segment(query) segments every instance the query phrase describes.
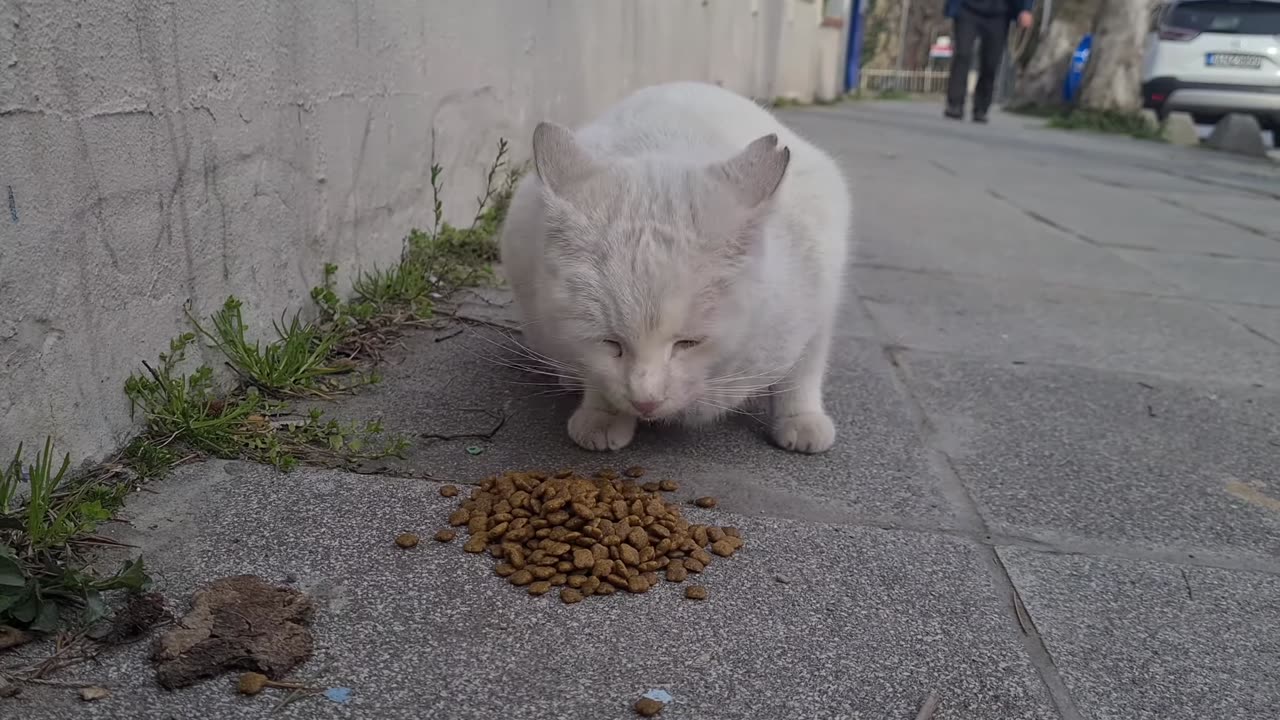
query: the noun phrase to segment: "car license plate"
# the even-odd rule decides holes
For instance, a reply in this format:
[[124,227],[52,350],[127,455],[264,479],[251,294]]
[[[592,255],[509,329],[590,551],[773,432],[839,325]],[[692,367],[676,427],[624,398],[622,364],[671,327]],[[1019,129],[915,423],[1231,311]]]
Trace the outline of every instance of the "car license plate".
[[1206,55],[1206,66],[1234,68],[1252,68],[1257,69],[1262,67],[1262,57],[1256,55],[1225,53],[1211,53]]

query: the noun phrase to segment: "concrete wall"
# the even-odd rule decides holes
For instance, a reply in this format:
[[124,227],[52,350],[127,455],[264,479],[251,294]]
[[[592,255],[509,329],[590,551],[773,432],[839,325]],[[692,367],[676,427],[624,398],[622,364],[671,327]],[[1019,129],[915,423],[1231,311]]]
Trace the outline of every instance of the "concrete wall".
[[204,317],[232,292],[246,301],[259,328],[287,309],[305,307],[327,261],[344,270],[392,261],[408,228],[430,224],[429,167],[433,153],[446,168],[448,216],[469,220],[484,168],[500,135],[512,140],[516,157],[525,157],[532,125],[542,118],[577,124],[636,87],[673,79],[705,79],[755,97],[773,97],[781,43],[775,22],[795,0],[183,0],[94,0],[90,2],[0,1],[0,451],[50,435],[76,458],[101,457],[134,432],[121,384],[130,372],[166,348],[168,339],[188,329],[182,306]]

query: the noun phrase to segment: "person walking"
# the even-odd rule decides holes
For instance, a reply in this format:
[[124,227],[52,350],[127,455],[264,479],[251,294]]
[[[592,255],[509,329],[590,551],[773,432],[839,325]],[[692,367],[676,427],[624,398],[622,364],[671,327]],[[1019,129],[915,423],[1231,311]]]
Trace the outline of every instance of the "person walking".
[[986,122],[993,95],[995,77],[1005,50],[1010,23],[1016,21],[1023,28],[1029,28],[1033,21],[1032,8],[1036,0],[946,0],[945,15],[953,20],[955,41],[948,82],[945,116],[954,119],[962,119],[967,91],[967,82],[973,58],[975,41],[980,41],[981,50],[978,60],[978,80],[974,92],[972,117],[975,122]]

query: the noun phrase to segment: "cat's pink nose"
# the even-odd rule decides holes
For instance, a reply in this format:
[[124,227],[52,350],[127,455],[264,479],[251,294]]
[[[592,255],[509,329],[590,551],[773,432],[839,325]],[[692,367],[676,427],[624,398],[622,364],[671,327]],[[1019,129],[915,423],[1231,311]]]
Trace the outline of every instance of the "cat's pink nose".
[[651,415],[657,410],[661,403],[657,401],[633,401],[632,403],[634,408],[642,415],[646,416]]

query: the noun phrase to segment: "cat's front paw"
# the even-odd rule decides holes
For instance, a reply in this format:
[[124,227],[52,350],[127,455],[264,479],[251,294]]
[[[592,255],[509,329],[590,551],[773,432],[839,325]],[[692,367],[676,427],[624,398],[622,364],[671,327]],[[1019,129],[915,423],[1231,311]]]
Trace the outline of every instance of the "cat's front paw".
[[611,413],[594,408],[582,407],[575,411],[568,422],[568,433],[575,443],[584,449],[596,451],[618,450],[627,446],[633,439],[636,423],[636,419],[632,416]]
[[792,451],[804,453],[822,453],[830,449],[834,443],[835,437],[834,423],[828,415],[822,412],[808,412],[775,419],[773,430],[773,439],[780,447]]

